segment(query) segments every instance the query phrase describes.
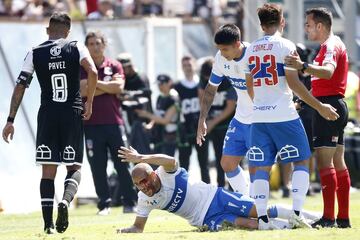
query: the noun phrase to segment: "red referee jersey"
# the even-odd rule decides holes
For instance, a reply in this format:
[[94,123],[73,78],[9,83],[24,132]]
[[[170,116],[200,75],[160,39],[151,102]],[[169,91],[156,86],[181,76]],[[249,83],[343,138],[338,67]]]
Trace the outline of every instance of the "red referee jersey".
[[348,58],[345,46],[339,37],[334,35],[330,35],[330,37],[322,44],[321,44],[319,52],[313,62],[314,65],[322,66],[329,63],[335,66],[335,71],[330,79],[323,79],[313,76],[312,75],[311,81],[312,89],[312,93],[315,97],[326,96],[331,96],[338,95],[345,96],[346,84],[347,84],[348,62]]

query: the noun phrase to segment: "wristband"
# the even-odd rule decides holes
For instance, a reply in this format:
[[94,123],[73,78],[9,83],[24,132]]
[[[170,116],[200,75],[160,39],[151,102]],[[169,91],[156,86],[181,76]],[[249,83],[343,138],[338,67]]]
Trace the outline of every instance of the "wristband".
[[7,122],[14,123],[14,118],[9,116],[7,119]]

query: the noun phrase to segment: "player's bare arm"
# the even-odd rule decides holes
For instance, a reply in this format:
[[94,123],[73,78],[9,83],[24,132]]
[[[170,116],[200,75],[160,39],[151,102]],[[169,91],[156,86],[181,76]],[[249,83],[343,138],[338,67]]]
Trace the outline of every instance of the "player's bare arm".
[[218,87],[210,84],[208,83],[205,89],[201,100],[200,107],[200,115],[198,124],[197,135],[197,139],[196,137],[197,144],[201,146],[203,141],[205,141],[205,137],[207,132],[206,119],[207,117],[216,93]]
[[285,57],[285,63],[287,67],[290,67],[298,70],[302,70],[307,73],[322,79],[330,79],[332,76],[335,70],[335,66],[331,63],[327,63],[322,66],[320,66],[312,64],[307,64],[307,68],[303,70],[304,66],[304,62],[302,62],[299,56],[296,51],[294,53]]
[[335,108],[328,104],[323,104],[310,94],[310,93],[306,88],[300,81],[298,78],[298,74],[296,70],[292,70],[286,69],[285,72],[286,77],[289,87],[305,102],[312,107],[318,111],[321,116],[328,120],[336,120],[339,116],[336,112]]
[[144,162],[150,164],[156,165],[163,166],[164,170],[168,172],[169,172],[173,171],[177,169],[177,166],[175,158],[164,154],[139,154],[135,149],[130,146],[129,148],[123,147],[121,147],[118,151],[118,157],[122,158],[122,162],[126,162],[139,163]]
[[158,116],[147,111],[143,110],[135,110],[138,115],[138,116],[146,118],[157,124],[165,125],[170,123],[177,112],[176,106],[174,105],[167,110],[164,116],[165,117]]
[[246,73],[245,76],[246,82],[247,92],[251,99],[253,100],[254,96],[253,83],[253,78],[250,73]]
[[[13,119],[14,119],[17,113],[19,107],[22,101],[26,87],[25,85],[21,84],[17,84],[14,89],[11,101],[10,108],[9,117]],[[5,142],[9,143],[9,135],[11,140],[13,139],[14,131],[14,129],[13,122],[9,121],[8,120],[2,132],[2,136]]]
[[[83,79],[81,80],[80,81],[80,91],[81,97],[86,97],[87,95],[87,79]],[[104,94],[105,94],[105,92],[97,88],[96,88],[94,96],[98,96]]]
[[98,77],[97,70],[92,60],[86,57],[81,60],[81,65],[85,70],[86,71],[88,76],[87,81],[87,100],[85,104],[85,112],[83,115],[84,120],[86,120],[90,119],[92,112],[92,104],[96,88],[97,81]]
[[120,229],[117,230],[117,233],[142,233],[144,229],[147,219],[147,217],[141,217],[137,216],[134,223],[131,227]]
[[97,84],[97,89],[109,94],[117,94],[122,93],[124,88],[125,82],[124,78],[119,74],[117,73],[112,77],[112,81],[104,82],[106,81],[98,81]]

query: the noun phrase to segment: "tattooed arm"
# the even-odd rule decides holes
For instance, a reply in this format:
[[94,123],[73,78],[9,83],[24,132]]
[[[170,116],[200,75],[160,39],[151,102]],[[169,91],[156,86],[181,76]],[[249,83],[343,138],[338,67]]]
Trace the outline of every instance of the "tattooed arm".
[[203,141],[205,141],[206,131],[207,129],[206,122],[205,122],[214,99],[218,87],[210,84],[207,84],[202,97],[200,107],[200,115],[198,123],[197,136],[196,140],[197,144],[201,146]]
[[[22,101],[23,96],[26,88],[26,86],[22,84],[17,84],[14,89],[11,101],[10,108],[9,117],[13,119],[14,119],[17,113],[19,107]],[[11,140],[13,139],[14,131],[13,121],[7,121],[2,133],[2,136],[5,142],[9,143],[9,135]]]

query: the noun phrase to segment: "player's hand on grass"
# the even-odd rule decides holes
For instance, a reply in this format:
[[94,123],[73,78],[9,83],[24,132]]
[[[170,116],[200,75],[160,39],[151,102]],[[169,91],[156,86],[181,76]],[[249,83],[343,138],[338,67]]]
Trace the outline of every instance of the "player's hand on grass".
[[127,162],[138,163],[142,161],[141,156],[135,149],[130,146],[129,148],[124,147],[120,147],[120,148],[118,151],[118,157],[123,159],[120,161],[124,162]]
[[82,116],[84,120],[89,120],[92,114],[92,103],[86,102],[85,105],[85,111],[83,115]]
[[335,108],[329,104],[322,104],[320,109],[318,110],[319,114],[327,120],[330,121],[334,121],[338,119],[339,117],[339,115],[335,112],[337,111],[336,108]]
[[199,119],[197,133],[196,141],[199,146],[202,146],[202,144],[205,140],[205,137],[207,133],[207,125],[205,121],[206,120]]
[[7,122],[3,130],[2,135],[3,138],[5,142],[9,143],[9,136],[11,141],[13,138],[14,132],[14,128],[13,123],[9,122]]
[[117,229],[117,233],[119,234],[120,233],[141,233],[142,231],[143,230],[136,228],[138,227],[132,226],[130,227],[121,229]]

